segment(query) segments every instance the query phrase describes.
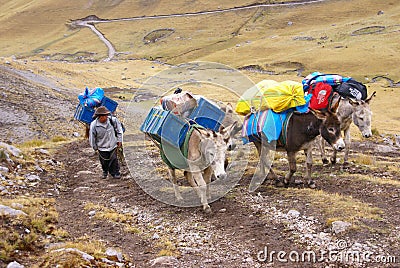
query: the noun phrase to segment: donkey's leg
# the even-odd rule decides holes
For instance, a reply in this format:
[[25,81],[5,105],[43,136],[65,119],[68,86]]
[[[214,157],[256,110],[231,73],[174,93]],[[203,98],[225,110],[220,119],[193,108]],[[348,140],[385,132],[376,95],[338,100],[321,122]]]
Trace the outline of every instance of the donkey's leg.
[[259,176],[261,177],[265,177],[265,168],[263,160],[263,156],[262,143],[256,142],[253,144],[255,144],[259,158],[259,162],[257,167],[256,172],[259,171]]
[[320,136],[316,138],[316,143],[319,150],[321,154],[321,157],[323,164],[328,164],[329,162],[326,156],[325,151],[325,140],[321,137]]
[[209,165],[204,171],[204,173],[203,177],[206,184],[206,196],[209,201],[211,198],[210,190],[210,186],[212,174],[212,169]]
[[307,169],[306,173],[307,185],[311,188],[315,188],[315,182],[311,179],[312,167],[313,162],[312,155],[312,145],[311,145],[306,149],[304,150],[306,155],[306,169]]
[[176,176],[175,169],[168,168],[170,180],[173,185],[173,189],[174,189],[175,196],[178,201],[183,200],[183,199],[179,191],[179,186],[178,188]]
[[344,132],[345,140],[344,138],[345,146],[344,163],[342,164],[347,165],[348,163],[348,157],[351,144],[351,139],[350,128],[347,128]]
[[199,197],[200,197],[201,203],[203,205],[203,209],[206,213],[210,213],[211,211],[211,209],[207,202],[206,189],[207,186],[205,182],[201,173],[202,172],[192,172],[191,175],[192,179],[192,183],[191,184],[195,189]]
[[266,176],[265,173],[265,168],[268,164],[268,159],[267,159],[269,151],[269,148],[268,148],[260,142],[254,142],[255,145],[259,156],[259,161],[254,174],[253,175],[252,179],[249,186],[249,191],[252,192],[256,190],[264,181]]
[[296,164],[296,152],[287,152],[288,159],[289,163],[289,171],[285,177],[284,182],[286,186],[287,186],[292,183],[293,174],[295,173],[297,169]]

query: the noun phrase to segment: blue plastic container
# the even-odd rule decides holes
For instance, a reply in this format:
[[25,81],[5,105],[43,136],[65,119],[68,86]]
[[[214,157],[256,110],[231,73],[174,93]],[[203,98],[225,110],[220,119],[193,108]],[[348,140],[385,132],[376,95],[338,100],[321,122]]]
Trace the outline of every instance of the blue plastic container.
[[150,111],[145,120],[140,128],[142,132],[150,134],[152,137],[158,141],[166,142],[175,147],[179,148],[183,143],[187,132],[189,127],[189,123],[184,121],[169,111],[164,110],[160,108],[154,107]]
[[206,99],[201,97],[197,102],[198,103],[197,107],[193,110],[189,118],[192,119],[198,124],[206,128],[216,131],[218,131],[220,127],[225,116],[225,113],[217,106]]
[[113,113],[116,109],[118,105],[119,104],[115,101],[105,96],[104,96],[101,102],[101,106],[105,106],[109,111]]
[[93,116],[95,112],[96,111],[92,108],[78,104],[75,111],[74,118],[84,123],[90,124],[93,120]]

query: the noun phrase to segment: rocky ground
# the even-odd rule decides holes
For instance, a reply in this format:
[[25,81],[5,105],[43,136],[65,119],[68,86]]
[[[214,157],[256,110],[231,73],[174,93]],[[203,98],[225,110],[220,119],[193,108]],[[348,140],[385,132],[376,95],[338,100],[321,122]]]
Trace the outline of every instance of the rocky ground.
[[[313,175],[317,181],[317,189],[289,188],[277,188],[268,182],[252,194],[247,190],[257,158],[252,157],[244,175],[236,187],[224,197],[211,204],[213,214],[205,214],[201,208],[179,208],[157,201],[144,192],[136,182],[137,174],[130,173],[127,166],[122,167],[122,179],[102,179],[97,155],[90,149],[86,140],[79,136],[82,126],[72,119],[75,99],[48,87],[34,83],[9,70],[0,68],[1,98],[0,121],[3,133],[0,141],[16,143],[33,139],[62,136],[67,139],[52,145],[39,145],[30,149],[31,160],[27,162],[12,154],[14,148],[2,143],[2,151],[8,153],[2,158],[0,174],[2,201],[27,196],[53,199],[58,215],[54,228],[65,230],[67,234],[62,241],[55,240],[54,232],[47,235],[49,241],[41,247],[16,252],[11,259],[0,258],[0,266],[5,266],[12,261],[31,267],[45,264],[42,255],[56,253],[55,246],[66,252],[73,251],[83,258],[88,258],[92,267],[400,267],[400,219],[398,215],[400,203],[400,160],[399,145],[392,136],[379,136],[370,140],[354,141],[352,148],[352,160],[348,166],[323,166],[317,156]],[[116,258],[99,258],[76,249],[68,251],[68,242],[76,242],[83,238],[89,241],[99,241],[108,249],[117,248]],[[274,167],[280,175],[288,167],[283,155],[278,154]],[[338,257],[354,253],[369,253],[368,258],[347,261]],[[2,227],[9,223],[10,214],[1,211]],[[304,171],[304,158],[300,154],[298,179]],[[138,145],[134,145],[138,158],[148,152]],[[152,161],[160,167],[160,161],[154,147]],[[316,262],[306,258],[311,251],[316,253]],[[136,140],[143,139],[142,135],[137,135]],[[388,263],[378,262],[379,258],[383,259]],[[9,205],[16,210],[20,207]],[[279,255],[279,250],[287,254]]]

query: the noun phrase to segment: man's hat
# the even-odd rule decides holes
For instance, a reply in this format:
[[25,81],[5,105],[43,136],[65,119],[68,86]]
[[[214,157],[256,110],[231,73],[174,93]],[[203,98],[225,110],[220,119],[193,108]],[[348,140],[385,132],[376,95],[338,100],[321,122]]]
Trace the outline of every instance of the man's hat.
[[97,108],[93,116],[93,118],[97,118],[98,116],[105,115],[110,115],[111,113],[105,106],[101,106]]

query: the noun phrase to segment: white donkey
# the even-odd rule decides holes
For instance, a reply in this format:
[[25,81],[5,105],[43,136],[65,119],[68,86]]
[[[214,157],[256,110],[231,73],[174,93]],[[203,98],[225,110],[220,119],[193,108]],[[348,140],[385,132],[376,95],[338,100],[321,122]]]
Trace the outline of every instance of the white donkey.
[[[224,165],[229,142],[231,139],[231,131],[236,127],[236,122],[227,127],[221,126],[219,133],[208,129],[195,129],[190,136],[188,144],[188,154],[187,158],[188,162],[188,171],[185,172],[185,175],[188,180],[190,185],[194,188],[201,201],[204,211],[208,213],[212,211],[206,199],[210,199],[209,185],[211,181],[212,172],[214,172],[215,177],[218,179],[225,179],[227,176]],[[175,170],[169,167],[169,171],[170,179],[173,185],[175,196],[178,200],[183,200],[178,188]]]
[[[371,127],[372,112],[369,106],[371,99],[375,96],[376,92],[374,92],[365,100],[355,100],[348,98],[342,98],[342,99],[338,108],[337,113],[338,118],[341,124],[341,130],[344,134],[345,150],[344,160],[344,164],[348,164],[348,156],[351,143],[350,126],[352,122],[359,128],[363,137],[368,138],[372,136]],[[325,152],[324,144],[325,145],[324,140],[320,139],[317,144],[321,153],[322,160],[324,164],[328,164],[329,162],[326,157]],[[330,160],[332,164],[336,163],[337,150],[334,149],[333,154]]]

